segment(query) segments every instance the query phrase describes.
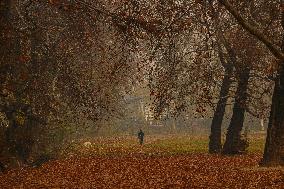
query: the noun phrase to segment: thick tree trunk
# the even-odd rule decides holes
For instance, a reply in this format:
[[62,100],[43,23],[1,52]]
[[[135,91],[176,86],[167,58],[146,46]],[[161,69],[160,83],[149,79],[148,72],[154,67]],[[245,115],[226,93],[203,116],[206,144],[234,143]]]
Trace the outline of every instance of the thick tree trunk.
[[22,125],[17,122],[17,118],[18,110],[25,110],[20,106],[22,105],[13,105],[9,104],[11,105],[6,109],[5,113],[8,120],[9,121],[9,125],[5,131],[5,142],[10,154],[16,156],[18,160],[20,160],[25,163],[28,157],[29,153],[27,148],[26,147],[26,141],[30,141],[30,138],[27,138],[26,131],[27,126],[26,124]]
[[233,109],[233,113],[228,129],[226,136],[226,140],[223,149],[223,154],[236,154],[240,153],[241,148],[240,150],[241,138],[241,133],[245,116],[245,105],[247,98],[247,89],[249,80],[250,70],[247,66],[244,69],[240,71],[240,76],[236,93],[236,97]]
[[221,136],[221,128],[226,107],[230,86],[232,82],[231,77],[233,70],[233,68],[230,64],[226,69],[221,88],[219,98],[216,109],[214,113],[213,119],[211,125],[211,134],[209,138],[209,153],[220,153],[222,149]]
[[[26,126],[18,122],[18,118],[19,112],[24,112],[26,117],[26,105],[21,103],[19,100],[22,95],[23,91],[22,90],[14,90],[13,95],[15,99],[10,98],[7,96],[3,98],[3,104],[1,110],[6,116],[9,122],[9,124],[4,133],[5,141],[5,151],[21,160],[25,162],[29,154],[25,147],[27,144],[24,142],[29,140],[29,139],[25,133]],[[22,37],[17,28],[13,23],[15,19],[14,14],[15,9],[16,11],[16,5],[13,1],[9,0],[5,0],[0,3],[0,21],[5,22],[6,24],[6,32],[2,32],[8,36],[2,36],[12,43],[8,44],[4,44],[4,47],[8,49],[8,53],[3,55],[7,57],[9,68],[5,74],[11,74],[12,77],[17,76],[18,70],[21,67],[17,67],[17,63],[19,63],[19,58],[22,53],[21,38]],[[18,85],[16,78],[12,79],[10,83]],[[10,33],[10,37],[9,37],[8,33]],[[19,86],[15,87],[18,89]]]
[[[281,64],[279,67],[278,75],[275,81],[274,94],[273,92],[272,102],[269,120],[267,132],[267,135],[265,147],[262,161],[259,163],[263,166],[284,166],[284,63],[283,58]],[[281,21],[282,29],[284,29],[284,9],[282,8],[280,11],[281,17]],[[281,48],[283,54],[284,51],[284,36],[282,33],[282,44]],[[280,7],[284,6],[284,0],[280,0]]]
[[[0,56],[5,60],[11,60],[8,58],[10,52],[8,51],[12,51],[14,47],[14,45],[7,44],[7,41],[11,40],[11,38],[7,36],[7,32],[11,33],[12,28],[11,21],[11,0],[2,0],[0,4],[0,36],[1,34],[0,43]],[[5,114],[9,122],[9,126],[6,132],[5,133],[5,143],[9,143],[11,136],[10,128],[15,127],[15,123],[12,118],[14,117],[13,111],[10,110],[9,104],[7,101],[7,95],[2,95],[4,96],[0,96],[1,100],[1,102],[0,100],[1,106],[0,111]],[[6,72],[10,73],[7,66],[5,70],[4,75],[8,74]],[[4,87],[1,84],[0,87]],[[1,82],[5,83],[3,81],[3,80]],[[2,89],[0,89],[1,91],[2,93]]]
[[270,116],[269,121],[266,141],[264,153],[261,165],[266,166],[284,166],[284,67],[282,64],[279,74],[278,78],[276,79],[274,91],[272,101]]

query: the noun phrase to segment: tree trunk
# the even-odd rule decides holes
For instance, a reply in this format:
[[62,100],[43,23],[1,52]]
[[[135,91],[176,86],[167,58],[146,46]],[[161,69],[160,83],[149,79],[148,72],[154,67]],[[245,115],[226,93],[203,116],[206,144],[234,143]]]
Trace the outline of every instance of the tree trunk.
[[265,132],[264,131],[265,129],[264,126],[264,118],[262,118],[260,119],[261,131]]
[[174,118],[172,118],[172,132],[176,132],[176,119]]
[[245,69],[240,70],[240,75],[238,83],[238,85],[236,93],[236,97],[233,109],[233,113],[228,129],[226,136],[226,140],[223,149],[223,154],[238,154],[243,149],[240,149],[241,140],[241,133],[245,116],[245,105],[247,98],[247,89],[249,80],[250,70],[248,67],[243,68]]
[[12,155],[16,154],[15,149],[16,143],[14,135],[17,128],[16,119],[16,115],[14,110],[10,107],[8,108],[10,109],[6,109],[5,112],[7,118],[9,122],[9,126],[7,128],[4,133],[5,139],[5,144],[8,149],[9,149],[9,153],[14,154]]
[[268,126],[267,135],[264,153],[261,165],[266,166],[284,166],[284,66],[282,65],[280,69],[279,75],[276,80],[275,85],[272,101],[272,102],[269,121]]
[[[261,160],[260,165],[265,166],[284,166],[284,63],[283,58],[281,64],[279,67],[278,75],[275,81],[274,94],[273,92],[272,102],[269,120],[267,132],[267,135],[265,147],[262,162]],[[281,18],[281,24],[283,30],[284,28],[284,10],[283,8],[280,10]],[[282,35],[282,44],[281,48],[283,54],[284,51],[284,35]],[[282,0],[280,2],[280,7],[284,6],[284,1]]]
[[29,154],[29,152],[25,146],[29,145],[25,142],[30,140],[30,137],[26,137],[25,133],[27,127],[22,123],[18,123],[18,118],[19,112],[23,112],[26,119],[26,105],[22,103],[20,99],[23,95],[23,90],[19,87],[17,78],[17,74],[22,70],[17,66],[20,62],[19,58],[22,54],[22,44],[21,46],[22,38],[22,33],[18,31],[17,26],[13,25],[13,21],[15,20],[14,13],[16,9],[16,5],[13,1],[9,0],[5,0],[0,3],[0,22],[6,22],[6,31],[2,34],[9,36],[8,33],[9,32],[11,36],[6,39],[10,40],[11,44],[5,44],[4,47],[8,49],[8,53],[3,55],[8,59],[9,70],[4,74],[10,74],[13,79],[11,79],[11,85],[16,85],[17,90],[13,90],[13,95],[15,99],[10,98],[6,96],[3,100],[3,104],[1,108],[1,112],[5,114],[9,122],[9,124],[4,133],[5,141],[5,151],[9,152],[9,154],[14,156],[21,160],[26,161]]
[[224,115],[229,92],[230,86],[232,82],[231,77],[233,71],[233,67],[230,65],[226,68],[225,72],[225,76],[224,76],[220,92],[219,99],[213,118],[211,125],[211,134],[209,138],[209,153],[220,153],[222,149],[221,138],[221,128]]

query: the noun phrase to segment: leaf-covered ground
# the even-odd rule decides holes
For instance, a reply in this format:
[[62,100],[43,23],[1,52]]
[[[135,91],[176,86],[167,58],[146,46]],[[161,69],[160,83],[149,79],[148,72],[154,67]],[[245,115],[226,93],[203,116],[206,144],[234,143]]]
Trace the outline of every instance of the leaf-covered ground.
[[[258,189],[263,188],[284,188],[284,170],[279,168],[274,169],[262,168],[256,167],[261,157],[261,153],[255,152],[240,156],[225,157],[217,155],[210,155],[204,152],[180,153],[166,153],[166,149],[171,150],[171,145],[175,146],[180,143],[174,140],[172,145],[160,140],[155,142],[150,142],[142,148],[134,144],[130,148],[118,146],[114,147],[112,141],[112,148],[105,146],[102,148],[113,153],[97,154],[72,155],[68,158],[49,162],[38,168],[24,168],[20,170],[11,170],[4,174],[0,174],[0,188],[5,188],[9,189],[14,188],[115,188],[217,188],[254,188]],[[155,153],[154,147],[161,145],[162,143],[164,146],[159,153]],[[97,150],[98,146],[95,146],[93,150]],[[149,149],[153,150],[152,154]],[[148,147],[151,143],[152,147]],[[103,141],[107,144],[109,142]]]

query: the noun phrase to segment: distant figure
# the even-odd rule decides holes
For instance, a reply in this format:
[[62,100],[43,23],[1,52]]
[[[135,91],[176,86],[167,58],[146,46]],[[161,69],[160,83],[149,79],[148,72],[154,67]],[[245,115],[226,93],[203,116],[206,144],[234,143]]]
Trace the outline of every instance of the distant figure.
[[143,143],[144,138],[144,134],[142,130],[140,128],[139,134],[138,132],[138,137],[140,145],[144,144]]

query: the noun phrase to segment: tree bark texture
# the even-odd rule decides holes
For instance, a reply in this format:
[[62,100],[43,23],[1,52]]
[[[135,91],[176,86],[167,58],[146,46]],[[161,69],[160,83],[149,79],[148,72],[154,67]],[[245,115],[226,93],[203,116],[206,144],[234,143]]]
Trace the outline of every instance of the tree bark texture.
[[264,153],[261,165],[266,166],[284,166],[284,66],[281,66],[280,72],[275,84],[270,114],[268,126],[267,135]]
[[216,109],[214,113],[213,119],[211,125],[211,133],[209,139],[209,153],[220,153],[222,149],[221,133],[221,128],[226,107],[226,105],[228,98],[229,90],[232,82],[231,77],[233,70],[233,66],[229,65],[226,69],[221,88],[219,96],[219,101],[218,101]]
[[235,101],[233,109],[233,113],[228,129],[226,136],[226,140],[223,147],[223,154],[230,155],[236,154],[240,153],[241,133],[242,130],[245,117],[245,108],[247,97],[247,89],[249,81],[250,73],[250,69],[249,67],[245,67],[241,72],[239,78],[238,85],[236,93]]

